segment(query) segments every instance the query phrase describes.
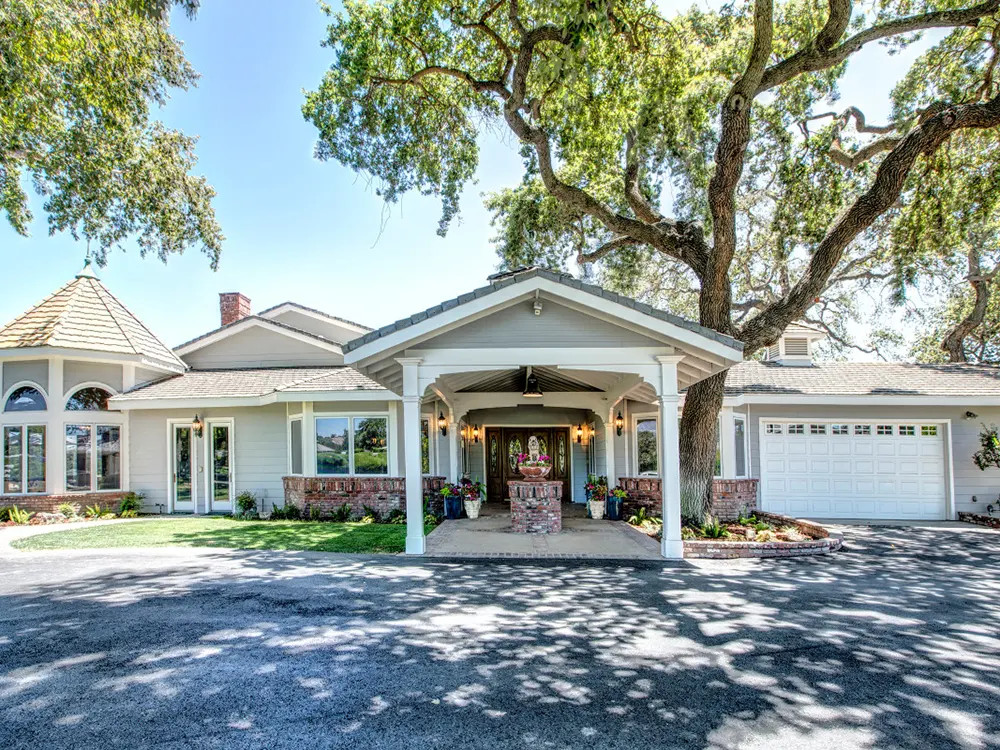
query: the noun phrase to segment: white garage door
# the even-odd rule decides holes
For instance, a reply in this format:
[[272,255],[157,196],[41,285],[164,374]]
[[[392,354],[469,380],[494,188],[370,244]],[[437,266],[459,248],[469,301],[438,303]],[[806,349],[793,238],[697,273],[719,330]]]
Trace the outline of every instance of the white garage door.
[[788,515],[818,518],[855,518],[941,520],[946,516],[944,425],[928,422],[864,422],[762,419],[760,423],[761,467],[761,505],[764,510]]

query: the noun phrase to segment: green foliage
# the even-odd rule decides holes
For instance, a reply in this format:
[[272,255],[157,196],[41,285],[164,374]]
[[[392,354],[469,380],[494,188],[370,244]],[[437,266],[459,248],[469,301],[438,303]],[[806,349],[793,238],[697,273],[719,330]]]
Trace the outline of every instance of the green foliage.
[[641,526],[651,519],[645,506],[640,506],[635,513],[628,518],[628,522],[630,525]]
[[1000,468],[1000,436],[998,436],[998,428],[994,425],[988,428],[984,425],[979,436],[980,448],[973,456],[973,461],[979,469],[984,471],[988,468]]
[[19,509],[15,504],[9,508],[7,514],[8,520],[18,525],[24,525],[28,523],[32,514],[25,510]]
[[286,516],[286,511],[285,507],[277,506],[273,506],[270,514],[268,518],[270,520],[285,520]]
[[350,520],[352,512],[352,508],[349,503],[345,503],[332,512],[332,520],[335,522],[345,522]]
[[[71,0],[6,0],[0,7],[0,103],[0,211],[19,234],[27,235],[32,216],[25,187],[29,183],[43,199],[50,232],[67,231],[75,238],[86,240],[98,263],[103,265],[109,250],[135,237],[142,254],[153,253],[162,259],[198,244],[216,267],[223,238],[211,204],[215,192],[204,178],[191,175],[196,163],[194,139],[153,119],[150,108],[165,104],[171,89],[192,86],[197,77],[162,18],[170,0],[105,0],[96,3]],[[197,6],[196,0],[180,0],[179,4],[191,14]]]
[[719,539],[729,537],[730,533],[724,525],[720,524],[717,519],[709,519],[701,528],[701,532],[704,537],[712,539]]
[[6,522],[10,520],[10,516],[11,506],[2,506],[0,509],[0,523]]
[[385,516],[384,523],[391,524],[406,524],[406,515],[405,511],[399,508],[396,508],[389,511],[389,513]]
[[312,505],[314,506],[309,506],[309,519],[312,521],[316,521],[320,520],[321,512],[319,506]]
[[135,517],[141,511],[144,498],[143,493],[127,492],[121,499],[119,505],[119,516],[124,517]]
[[102,505],[98,503],[86,507],[84,513],[85,517],[89,519],[100,519],[106,512]]
[[367,505],[362,505],[363,512],[360,521],[362,523],[381,523],[381,513],[372,507]]
[[258,505],[258,500],[254,493],[247,491],[243,491],[236,497],[236,505],[239,513],[244,514],[257,513]]
[[[72,503],[65,502],[57,505],[57,511],[65,517],[68,518],[73,518],[78,516],[80,511],[80,505]],[[0,520],[3,520],[1,516]]]

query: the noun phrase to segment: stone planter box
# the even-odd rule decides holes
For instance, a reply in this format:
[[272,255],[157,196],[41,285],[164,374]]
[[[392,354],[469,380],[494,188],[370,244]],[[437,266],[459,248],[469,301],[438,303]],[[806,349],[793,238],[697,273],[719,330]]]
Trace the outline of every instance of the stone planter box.
[[958,512],[958,521],[970,523],[986,527],[1000,530],[1000,517],[996,516],[966,512]]
[[722,559],[792,557],[825,554],[839,550],[842,545],[842,538],[838,535],[832,535],[823,527],[815,523],[761,511],[755,511],[754,515],[759,519],[775,525],[786,526],[796,526],[801,532],[818,538],[793,542],[776,541],[768,542],[702,540],[685,540],[683,544],[685,558],[699,558]]
[[512,528],[515,533],[561,533],[561,515],[562,481],[508,481],[509,496],[511,511]]

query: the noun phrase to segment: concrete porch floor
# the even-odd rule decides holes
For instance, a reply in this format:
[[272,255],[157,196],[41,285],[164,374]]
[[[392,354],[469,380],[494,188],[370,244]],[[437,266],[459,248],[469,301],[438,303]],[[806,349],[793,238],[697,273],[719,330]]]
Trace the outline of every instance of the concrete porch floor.
[[563,503],[563,531],[558,534],[527,534],[514,532],[511,527],[509,505],[505,502],[493,501],[482,506],[480,517],[475,519],[446,520],[426,537],[426,555],[433,557],[464,558],[552,558],[662,560],[659,544],[653,539],[630,528],[623,522],[588,519],[583,504]]

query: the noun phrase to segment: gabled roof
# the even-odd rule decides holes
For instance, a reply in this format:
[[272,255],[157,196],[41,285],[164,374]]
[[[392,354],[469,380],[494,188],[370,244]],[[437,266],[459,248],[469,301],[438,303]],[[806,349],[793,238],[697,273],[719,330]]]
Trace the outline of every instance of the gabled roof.
[[94,274],[88,263],[75,279],[0,330],[0,350],[45,348],[80,350],[133,357],[146,364],[172,371],[183,371],[187,366],[107,289]]
[[[337,393],[336,399],[343,399],[348,393],[360,393],[372,397],[372,392],[379,392],[378,398],[386,398],[384,388],[350,367],[244,368],[217,370],[194,370],[135,388],[113,398],[110,403],[115,408],[173,408],[181,402],[221,401],[228,405],[262,405],[283,400],[303,400],[303,394]],[[288,398],[281,398],[282,394],[289,394]]]
[[978,397],[1000,398],[1000,369],[994,366],[965,364],[923,364],[876,362],[820,362],[807,366],[787,366],[770,362],[746,361],[729,369],[725,387],[726,395],[807,396],[879,396],[900,397],[917,396],[973,398]]
[[333,315],[327,313],[292,301],[287,301],[271,307],[257,313],[258,316],[270,319],[271,314],[282,312],[286,310],[294,310],[329,320],[333,322],[352,327],[364,332],[369,332],[373,330],[371,327]]
[[196,337],[176,347],[173,351],[182,356],[251,327],[260,326],[289,334],[339,354],[342,350],[341,345],[322,336],[267,318],[256,315],[250,315]]
[[722,333],[630,298],[581,281],[570,275],[536,267],[532,267],[490,276],[490,284],[373,331],[344,344],[345,354],[374,341],[410,327],[457,307],[498,292],[506,287],[535,278],[540,278],[616,303],[718,342],[741,352],[744,344]]

